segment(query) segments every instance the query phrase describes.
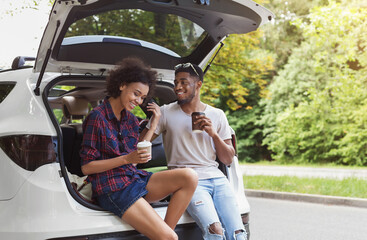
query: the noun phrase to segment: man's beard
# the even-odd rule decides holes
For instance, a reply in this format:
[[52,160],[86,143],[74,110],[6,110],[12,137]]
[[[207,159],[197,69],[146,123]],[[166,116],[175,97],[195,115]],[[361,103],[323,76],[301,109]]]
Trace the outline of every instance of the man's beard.
[[181,105],[191,102],[192,100],[195,96],[195,92],[193,91],[191,95],[184,99],[180,100],[177,101],[178,104]]

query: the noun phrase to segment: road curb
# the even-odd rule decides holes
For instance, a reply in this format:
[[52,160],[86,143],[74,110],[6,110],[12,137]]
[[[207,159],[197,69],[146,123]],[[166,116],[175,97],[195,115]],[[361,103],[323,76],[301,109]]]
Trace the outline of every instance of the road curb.
[[282,200],[299,201],[307,202],[324,204],[331,205],[340,205],[351,206],[356,207],[367,208],[367,199],[357,198],[342,197],[330,196],[321,195],[307,194],[292,193],[284,192],[268,191],[258,190],[246,189],[245,192],[246,196],[250,197],[254,197],[269,198]]

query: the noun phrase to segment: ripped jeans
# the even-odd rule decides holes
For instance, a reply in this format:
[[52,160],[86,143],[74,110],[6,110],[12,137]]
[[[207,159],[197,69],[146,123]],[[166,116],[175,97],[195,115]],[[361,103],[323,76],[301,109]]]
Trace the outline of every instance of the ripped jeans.
[[[237,204],[236,198],[226,177],[216,178],[200,180],[199,181],[197,188],[187,209],[188,212],[196,222],[202,230],[203,238],[206,240],[216,239],[239,240],[247,240],[247,233],[244,228]],[[210,228],[213,223],[220,223],[224,232],[224,236],[219,234],[211,233]]]

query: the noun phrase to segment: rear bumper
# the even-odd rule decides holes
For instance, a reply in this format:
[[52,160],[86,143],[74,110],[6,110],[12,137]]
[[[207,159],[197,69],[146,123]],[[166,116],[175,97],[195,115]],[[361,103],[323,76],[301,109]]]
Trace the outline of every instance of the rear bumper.
[[248,224],[244,224],[244,227],[247,233],[247,240],[250,240],[250,233],[249,224],[247,223]]
[[[51,240],[91,240],[95,239],[102,240],[145,240],[149,239],[141,234],[136,231],[125,231],[123,232],[109,233],[89,235],[77,236],[73,236],[48,239]],[[180,239],[187,239],[198,240],[202,239],[201,231],[199,227],[194,223],[190,223],[188,224],[183,224],[176,227],[175,231]],[[248,234],[248,240],[250,239],[249,223],[243,225]]]
[[[62,237],[58,238],[52,238],[48,240],[91,240],[95,239],[102,240],[145,240],[149,239],[147,238],[138,232],[133,230],[129,231],[110,233],[106,233],[89,235],[75,236]],[[190,224],[185,224],[177,225],[175,231],[180,239],[202,239],[201,232],[200,228],[194,223],[188,223]]]

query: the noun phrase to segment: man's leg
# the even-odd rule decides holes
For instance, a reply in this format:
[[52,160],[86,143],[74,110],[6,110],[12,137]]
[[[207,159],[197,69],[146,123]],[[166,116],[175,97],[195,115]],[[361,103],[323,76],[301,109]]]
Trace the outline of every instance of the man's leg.
[[218,239],[224,239],[224,233],[218,216],[215,209],[212,198],[212,194],[213,190],[211,180],[199,180],[199,182],[195,192],[187,209],[188,212],[196,222],[199,227],[201,228],[203,237],[205,240]]
[[215,178],[213,183],[215,187],[215,191],[213,195],[213,199],[217,213],[218,213],[219,217],[225,231],[226,239],[229,240],[247,240],[247,233],[243,225],[239,210],[238,205],[236,198],[228,181],[226,178]]

